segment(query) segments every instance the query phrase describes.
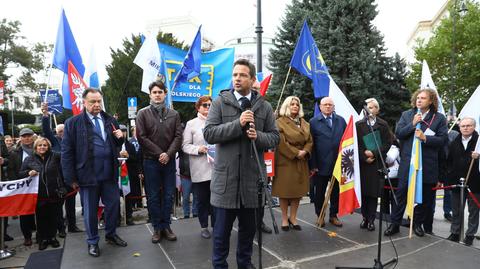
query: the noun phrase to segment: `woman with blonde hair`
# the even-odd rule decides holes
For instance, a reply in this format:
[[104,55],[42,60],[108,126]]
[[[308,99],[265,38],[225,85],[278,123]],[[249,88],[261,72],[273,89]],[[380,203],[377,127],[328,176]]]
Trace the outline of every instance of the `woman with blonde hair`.
[[[275,154],[275,178],[273,182],[272,195],[276,196],[280,198],[280,207],[282,211],[282,222],[281,227],[283,231],[288,231],[290,227],[296,230],[301,230],[296,218],[300,200],[309,191],[309,174],[308,159],[311,153],[313,142],[310,132],[310,127],[308,122],[303,119],[304,113],[299,97],[290,96],[285,99],[279,111],[279,117],[276,122],[280,133],[280,142]],[[288,214],[288,208],[290,204],[290,217]]]
[[60,154],[51,151],[51,144],[49,140],[43,137],[38,137],[34,143],[33,148],[33,154],[27,157],[23,163],[19,174],[19,178],[31,176],[39,176],[38,193],[38,199],[36,212],[37,234],[37,238],[39,246],[39,250],[44,250],[49,245],[55,248],[61,246],[56,237],[58,213],[61,207],[61,200],[66,193],[63,177],[61,171]]

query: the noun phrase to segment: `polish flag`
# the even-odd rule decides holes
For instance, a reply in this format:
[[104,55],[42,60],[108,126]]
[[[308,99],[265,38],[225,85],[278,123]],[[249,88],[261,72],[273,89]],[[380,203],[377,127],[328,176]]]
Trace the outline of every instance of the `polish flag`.
[[79,115],[83,110],[83,102],[82,95],[87,86],[82,77],[77,70],[71,61],[68,61],[68,76],[69,86],[70,98],[72,110],[73,115]]
[[25,215],[34,214],[36,209],[37,202],[38,188],[38,176],[35,176],[13,181],[8,181],[0,182],[0,217],[4,217],[20,215]]
[[272,76],[272,74],[271,74],[268,76],[260,82],[260,91],[259,91],[262,96],[265,96],[269,86]]

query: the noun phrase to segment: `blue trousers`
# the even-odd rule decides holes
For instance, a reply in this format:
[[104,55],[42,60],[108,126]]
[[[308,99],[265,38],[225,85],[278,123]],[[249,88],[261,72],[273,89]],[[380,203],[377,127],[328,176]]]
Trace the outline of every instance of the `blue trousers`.
[[211,220],[211,226],[214,227],[215,221],[215,216],[213,208],[210,203],[210,181],[211,180],[197,183],[193,183],[194,199],[195,202],[195,195],[197,198],[198,218],[202,229],[203,228],[208,228],[208,219],[210,214]]
[[162,165],[158,160],[145,159],[144,162],[145,189],[147,196],[147,204],[151,222],[155,230],[162,230],[170,227],[171,220],[170,215],[173,203],[176,185],[175,172],[176,171],[175,164],[175,159],[171,159],[166,165]]
[[253,240],[256,231],[255,214],[255,209],[253,208],[228,209],[215,207],[215,224],[213,232],[213,251],[212,264],[214,269],[228,268],[227,258],[229,253],[229,248],[230,236],[233,224],[236,218],[238,217],[238,235],[237,250],[236,254],[237,264],[239,268],[247,267],[251,262]]
[[86,231],[88,244],[98,244],[99,239],[98,232],[98,223],[97,212],[100,197],[105,207],[104,211],[105,217],[105,236],[114,236],[116,233],[116,228],[119,215],[119,203],[120,196],[118,184],[116,180],[98,181],[97,186],[85,187],[80,187],[80,196],[83,204],[84,216],[84,220]]
[[192,212],[193,216],[197,216],[198,214],[198,202],[197,195],[193,190],[192,180],[181,177],[182,197],[182,208],[183,206],[184,217],[189,217],[190,215],[190,195],[193,194],[192,207]]

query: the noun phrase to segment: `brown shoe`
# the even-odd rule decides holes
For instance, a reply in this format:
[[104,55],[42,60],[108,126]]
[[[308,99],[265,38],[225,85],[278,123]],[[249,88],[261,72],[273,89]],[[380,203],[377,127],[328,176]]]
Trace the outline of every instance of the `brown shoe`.
[[155,230],[152,236],[152,243],[155,244],[159,243],[161,240],[161,234],[159,230]]
[[166,228],[161,231],[161,235],[165,237],[166,240],[171,241],[176,241],[177,239],[176,235],[175,235],[171,229],[172,228]]
[[343,225],[343,223],[336,217],[331,217],[329,220],[330,223],[337,227],[342,227]]
[[32,246],[33,242],[32,244],[32,239],[30,238],[25,238],[24,241],[23,245],[26,246]]

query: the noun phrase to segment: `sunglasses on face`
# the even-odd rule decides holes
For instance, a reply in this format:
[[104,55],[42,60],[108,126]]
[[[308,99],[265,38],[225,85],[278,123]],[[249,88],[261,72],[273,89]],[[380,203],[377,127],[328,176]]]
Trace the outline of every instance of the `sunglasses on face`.
[[204,103],[201,105],[203,108],[207,108],[211,106],[212,105],[208,103]]

